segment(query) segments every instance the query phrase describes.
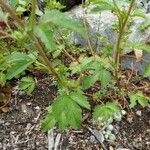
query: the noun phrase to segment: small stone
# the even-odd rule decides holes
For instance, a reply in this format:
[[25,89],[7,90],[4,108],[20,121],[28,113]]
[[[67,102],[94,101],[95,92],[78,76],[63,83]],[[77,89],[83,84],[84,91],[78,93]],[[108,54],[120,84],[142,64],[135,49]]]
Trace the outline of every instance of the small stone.
[[113,150],[115,149],[111,146],[109,146],[109,150]]
[[96,144],[97,142],[96,138],[92,135],[90,136],[90,140],[89,140],[91,143]]
[[113,118],[111,117],[110,117],[107,122],[109,124],[111,124],[113,122]]
[[109,136],[109,140],[114,141],[116,140],[116,136],[114,134],[110,134]]
[[8,126],[11,124],[8,122],[6,122],[5,125]]
[[126,115],[128,113],[124,110],[121,110],[122,115]]
[[4,124],[6,122],[4,120],[0,120],[0,125]]
[[114,129],[113,125],[111,124],[109,125],[108,125],[107,129],[111,131]]
[[105,134],[106,135],[108,135],[108,137],[111,133],[110,129],[109,131],[108,129]]
[[15,131],[11,131],[10,134],[15,134]]
[[37,106],[33,108],[36,110],[39,110],[40,108],[41,107]]
[[106,140],[107,139],[108,139],[109,136],[107,134],[104,136]]
[[27,131],[28,130],[30,129],[32,125],[29,123],[28,123],[26,127]]
[[128,114],[127,117],[127,121],[130,123],[134,122],[133,121],[133,115],[132,114]]
[[114,115],[114,119],[119,122],[121,121],[122,117],[121,113],[117,113]]
[[143,113],[139,110],[135,112],[137,113],[136,114],[139,116],[143,115],[141,114]]
[[27,105],[29,106],[33,103],[30,102],[28,102]]

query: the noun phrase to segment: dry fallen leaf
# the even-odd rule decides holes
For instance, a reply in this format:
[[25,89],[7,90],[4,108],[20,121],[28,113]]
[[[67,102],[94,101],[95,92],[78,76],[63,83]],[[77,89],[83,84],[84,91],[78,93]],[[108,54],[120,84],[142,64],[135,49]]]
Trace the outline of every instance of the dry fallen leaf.
[[5,107],[1,108],[1,110],[4,114],[5,113],[9,112],[9,108],[8,107]]
[[134,51],[136,58],[136,62],[140,62],[142,60],[143,54],[143,50],[139,49],[134,49]]

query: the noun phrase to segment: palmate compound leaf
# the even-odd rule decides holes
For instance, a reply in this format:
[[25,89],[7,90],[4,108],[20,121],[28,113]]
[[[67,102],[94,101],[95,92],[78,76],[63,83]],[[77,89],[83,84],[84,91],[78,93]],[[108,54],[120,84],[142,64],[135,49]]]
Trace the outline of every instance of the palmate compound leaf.
[[[86,97],[80,92],[79,93],[71,92],[71,93],[67,95],[68,94],[62,94],[56,97],[56,98],[53,104],[52,105],[51,110],[44,121],[43,120],[42,126],[44,130],[47,130],[53,126],[54,126],[57,122],[60,130],[64,130],[65,128],[70,126],[75,129],[79,129],[81,125],[82,116],[82,112],[80,106],[85,108],[90,109],[90,106],[88,102],[87,101]],[[54,120],[53,121],[49,120],[48,116],[49,117]]]
[[114,114],[120,111],[120,109],[117,105],[116,103],[112,102],[108,102],[108,103],[96,106],[93,113],[93,119],[96,120],[100,117],[101,118],[105,121],[106,121],[110,118],[113,117]]
[[150,98],[146,96],[144,96],[142,92],[139,92],[135,93],[131,93],[129,94],[130,102],[130,108],[134,108],[137,104],[138,102],[142,107],[146,107],[148,104],[150,100]]
[[55,118],[58,122],[59,127],[62,131],[63,130],[68,126],[70,125],[72,127],[76,129],[80,128],[81,119],[82,117],[81,113],[81,109],[78,104],[73,101],[69,96],[70,95],[63,94],[65,95],[62,95],[58,96],[56,101],[53,103],[52,107],[52,111],[55,117]]
[[51,23],[56,26],[67,29],[71,29],[69,30],[74,31],[80,34],[85,38],[87,38],[87,36],[84,26],[79,22],[71,18],[65,13],[63,13],[58,10],[49,10],[51,11],[47,11],[44,15],[41,16],[40,23],[43,24],[47,23]]

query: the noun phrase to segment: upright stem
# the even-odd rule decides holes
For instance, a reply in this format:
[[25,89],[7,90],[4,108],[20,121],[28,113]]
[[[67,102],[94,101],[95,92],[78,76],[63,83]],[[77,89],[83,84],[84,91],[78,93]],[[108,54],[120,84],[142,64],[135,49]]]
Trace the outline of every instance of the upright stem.
[[[83,21],[84,27],[86,31],[87,35],[87,43],[90,51],[93,56],[95,56],[95,52],[93,50],[91,43],[88,29],[87,25],[86,16],[85,17],[86,13],[86,12],[84,8],[83,9]],[[82,6],[84,4],[84,0],[82,0]]]
[[33,31],[34,26],[36,23],[36,13],[35,15],[36,10],[36,6],[37,0],[32,0],[32,9],[30,21],[31,23],[31,28]]
[[[130,16],[132,9],[136,0],[132,0],[129,7],[128,12],[124,20],[123,20],[121,25],[119,25],[119,31],[117,39],[116,44],[114,51],[115,52],[114,57],[115,62],[117,66],[116,67],[115,73],[115,77],[118,78],[118,72],[120,69],[121,54],[121,47],[122,41],[124,34],[126,26],[128,22],[128,20]],[[119,16],[121,17],[120,14]],[[115,0],[114,1],[115,3]]]
[[[47,56],[47,55],[43,49],[43,48],[40,41],[33,33],[30,32],[28,33],[30,38],[34,43],[37,49],[45,64],[57,79],[60,84],[64,86],[65,86],[64,83],[58,74],[53,67],[52,63],[49,60]],[[20,27],[24,28],[26,27],[26,23],[19,18],[16,14],[14,10],[13,10],[2,0],[0,0],[0,4],[2,8],[3,8],[9,13],[11,18],[15,20],[16,20],[16,21],[20,26]],[[35,4],[35,0],[32,0],[33,4]],[[33,10],[34,8],[36,6],[33,6]],[[34,16],[35,15],[31,16],[34,17]]]

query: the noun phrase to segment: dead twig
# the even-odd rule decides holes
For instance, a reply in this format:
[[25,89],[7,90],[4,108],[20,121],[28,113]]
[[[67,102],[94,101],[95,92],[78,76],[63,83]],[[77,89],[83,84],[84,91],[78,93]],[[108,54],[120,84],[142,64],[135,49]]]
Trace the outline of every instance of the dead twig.
[[92,128],[86,127],[92,134],[97,140],[101,145],[104,150],[108,150],[107,149],[104,144],[99,138],[97,135],[98,134],[95,134],[94,130],[90,129]]
[[48,150],[53,150],[54,144],[54,136],[53,129],[52,129],[48,131]]
[[60,132],[56,137],[55,141],[54,150],[58,150],[59,143],[60,143],[61,136]]

